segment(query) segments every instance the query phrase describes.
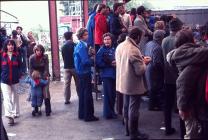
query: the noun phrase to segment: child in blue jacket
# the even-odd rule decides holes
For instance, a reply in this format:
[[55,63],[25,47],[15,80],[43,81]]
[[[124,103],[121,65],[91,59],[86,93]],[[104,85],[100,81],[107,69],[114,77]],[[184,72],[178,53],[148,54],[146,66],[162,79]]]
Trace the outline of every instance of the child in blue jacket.
[[100,72],[103,83],[104,101],[103,112],[103,116],[107,119],[111,119],[116,117],[115,110],[114,110],[116,94],[116,79],[115,81],[116,76],[116,72],[115,53],[115,49],[113,45],[113,35],[109,33],[107,33],[103,35],[103,40],[104,44],[99,50],[96,56],[96,64],[101,71],[102,72]]
[[28,77],[23,81],[25,82],[29,84],[30,84],[31,88],[31,92],[32,104],[31,104],[34,109],[32,112],[32,115],[35,116],[36,116],[36,114],[40,115],[42,114],[41,112],[41,108],[40,110],[43,100],[43,87],[48,84],[48,80],[44,80],[39,77],[41,77],[39,72],[37,71],[33,71],[32,75],[30,76],[32,77]]

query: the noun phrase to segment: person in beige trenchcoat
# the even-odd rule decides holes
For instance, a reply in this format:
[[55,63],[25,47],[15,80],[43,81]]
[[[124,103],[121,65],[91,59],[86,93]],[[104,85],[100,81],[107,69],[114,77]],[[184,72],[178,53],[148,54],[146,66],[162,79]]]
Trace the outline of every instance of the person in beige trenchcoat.
[[130,139],[137,139],[142,137],[138,132],[138,126],[139,110],[141,99],[141,95],[146,94],[144,93],[148,90],[146,88],[146,84],[144,79],[144,75],[146,70],[146,64],[150,63],[151,58],[143,57],[137,45],[140,41],[140,39],[142,35],[142,31],[138,28],[134,28],[129,31],[128,36],[125,41],[119,44],[116,50],[115,56],[116,60],[116,90],[122,94],[124,94],[124,114],[123,112],[126,131],[126,135],[130,135]]

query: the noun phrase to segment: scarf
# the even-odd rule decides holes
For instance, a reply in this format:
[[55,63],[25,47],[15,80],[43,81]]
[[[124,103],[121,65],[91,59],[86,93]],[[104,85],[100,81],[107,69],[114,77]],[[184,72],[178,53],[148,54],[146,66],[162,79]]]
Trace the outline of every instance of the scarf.
[[39,85],[40,81],[40,79],[35,79],[34,82],[35,80],[35,85]]
[[40,61],[42,59],[43,55],[38,56],[37,54],[36,56],[36,60]]

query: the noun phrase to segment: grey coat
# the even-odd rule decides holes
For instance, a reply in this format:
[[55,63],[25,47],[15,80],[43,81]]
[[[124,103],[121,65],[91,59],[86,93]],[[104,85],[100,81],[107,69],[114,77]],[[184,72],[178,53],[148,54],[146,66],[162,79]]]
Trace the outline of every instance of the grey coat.
[[152,32],[148,27],[146,23],[146,22],[142,16],[138,15],[135,20],[134,22],[134,26],[137,27],[142,30],[143,34],[140,41],[139,46],[142,54],[144,54],[144,50],[145,52],[144,48],[146,44],[148,41],[148,35],[152,35],[153,34]]
[[197,116],[194,116],[200,120],[208,120],[208,105],[205,100],[205,89],[206,79],[208,68],[208,48],[203,48],[199,47],[194,44],[185,44],[179,48],[172,51],[167,55],[167,59],[170,64],[174,65],[178,68],[179,72],[179,76],[176,83],[177,87],[177,103],[178,109],[183,111],[186,112],[192,112],[192,113]]
[[169,36],[163,39],[162,43],[161,47],[162,46],[163,55],[164,59],[164,83],[167,84],[176,85],[176,80],[178,76],[178,72],[177,68],[173,67],[171,67],[168,63],[166,59],[167,54],[174,49],[175,49],[175,34],[173,33],[172,32]]

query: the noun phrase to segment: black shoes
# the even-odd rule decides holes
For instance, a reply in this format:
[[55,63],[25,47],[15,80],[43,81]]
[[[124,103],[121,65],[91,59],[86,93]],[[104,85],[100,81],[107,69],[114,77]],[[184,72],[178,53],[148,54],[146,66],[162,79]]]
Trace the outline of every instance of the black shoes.
[[14,119],[11,117],[7,117],[8,119],[8,125],[13,126],[14,124]]
[[174,134],[176,132],[175,128],[169,128],[171,129],[167,129],[165,132],[165,134],[166,136]]
[[36,116],[37,113],[40,117],[42,114],[41,109],[37,108],[39,107],[34,107],[36,108],[32,111],[32,116]]
[[118,117],[115,113],[114,115],[105,117],[107,119],[117,119]]
[[86,122],[97,121],[99,120],[99,118],[94,116],[90,117],[92,118],[86,119],[85,120]]
[[65,103],[66,105],[72,103],[69,101],[65,101]]

